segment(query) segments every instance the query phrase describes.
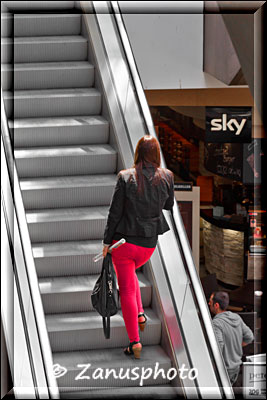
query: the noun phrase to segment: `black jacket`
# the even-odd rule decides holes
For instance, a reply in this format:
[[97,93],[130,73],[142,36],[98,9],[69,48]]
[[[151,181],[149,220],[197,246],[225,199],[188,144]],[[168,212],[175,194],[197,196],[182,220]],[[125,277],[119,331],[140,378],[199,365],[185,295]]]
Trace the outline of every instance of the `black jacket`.
[[173,173],[167,169],[160,169],[162,177],[158,184],[152,184],[151,180],[154,173],[153,167],[147,167],[142,169],[144,180],[144,187],[141,195],[137,191],[137,183],[134,168],[120,171],[109,210],[109,213],[104,235],[104,244],[111,244],[113,237],[115,233],[125,234],[126,236],[147,237],[151,237],[168,231],[169,227],[162,213],[162,209],[170,210],[173,206],[174,202],[174,196]]

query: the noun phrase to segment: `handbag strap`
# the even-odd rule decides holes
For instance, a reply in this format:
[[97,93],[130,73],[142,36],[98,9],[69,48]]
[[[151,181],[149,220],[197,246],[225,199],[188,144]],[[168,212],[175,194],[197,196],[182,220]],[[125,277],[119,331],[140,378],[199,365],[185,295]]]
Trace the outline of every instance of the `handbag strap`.
[[113,267],[112,261],[112,257],[110,253],[107,253],[105,266],[106,268],[107,273],[110,274],[111,274],[113,270],[112,265]]
[[106,317],[102,317],[103,321],[103,326],[105,338],[108,339],[110,338],[110,316]]
[[[108,277],[115,273],[112,262],[112,259],[111,254],[108,253],[105,259],[104,258],[103,269],[105,269],[105,270]],[[104,334],[106,339],[110,339],[110,316],[106,316],[108,317],[102,317],[103,321],[103,326]]]

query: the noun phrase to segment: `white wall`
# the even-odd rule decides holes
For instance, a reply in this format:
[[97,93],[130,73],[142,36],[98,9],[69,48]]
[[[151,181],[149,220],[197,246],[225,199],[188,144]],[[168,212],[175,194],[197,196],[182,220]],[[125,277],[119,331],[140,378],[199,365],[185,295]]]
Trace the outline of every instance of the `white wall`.
[[[129,7],[129,2],[119,2],[125,25],[133,51],[144,89],[164,89],[220,87],[227,86],[203,71],[203,1],[196,1],[196,2],[151,2],[150,10],[147,2],[130,2],[132,7]],[[188,14],[190,4],[192,8],[192,13]],[[188,3],[185,10],[184,3]],[[170,3],[172,8],[167,9]],[[170,12],[168,15],[162,12]],[[187,14],[181,14],[181,12],[187,12]]]

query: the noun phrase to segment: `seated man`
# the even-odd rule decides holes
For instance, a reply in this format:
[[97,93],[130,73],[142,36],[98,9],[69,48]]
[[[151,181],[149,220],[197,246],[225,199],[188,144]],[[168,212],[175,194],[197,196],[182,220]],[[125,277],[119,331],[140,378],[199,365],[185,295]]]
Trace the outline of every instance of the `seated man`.
[[208,304],[211,312],[214,315],[213,322],[214,331],[221,349],[224,360],[232,386],[237,379],[242,361],[242,356],[243,354],[242,347],[250,343],[254,340],[254,335],[250,328],[245,324],[240,316],[230,311],[226,311],[229,303],[229,295],[225,292],[220,291],[212,293]]

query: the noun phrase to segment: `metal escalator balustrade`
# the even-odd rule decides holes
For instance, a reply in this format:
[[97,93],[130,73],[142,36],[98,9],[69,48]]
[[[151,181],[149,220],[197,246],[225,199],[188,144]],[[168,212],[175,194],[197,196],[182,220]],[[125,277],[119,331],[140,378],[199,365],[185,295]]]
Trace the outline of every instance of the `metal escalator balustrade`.
[[[15,294],[11,306],[6,304],[1,310],[1,316],[9,352],[9,359],[14,387],[14,393],[17,398],[24,398],[25,390],[30,398],[59,398],[58,388],[53,372],[53,364],[49,340],[47,334],[43,310],[30,243],[29,236],[16,168],[11,147],[11,138],[7,122],[3,96],[1,87],[1,170],[5,177],[1,182],[1,213],[3,209],[3,232],[7,232],[5,255],[9,247],[10,259],[5,258],[5,270],[1,274],[5,284],[6,296],[10,297],[10,293]],[[14,204],[14,214],[12,218],[9,208]],[[14,313],[14,324],[10,327],[10,318]]]

